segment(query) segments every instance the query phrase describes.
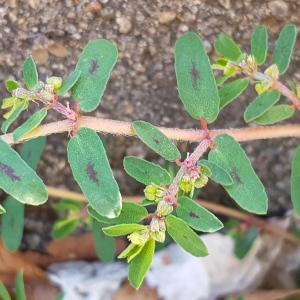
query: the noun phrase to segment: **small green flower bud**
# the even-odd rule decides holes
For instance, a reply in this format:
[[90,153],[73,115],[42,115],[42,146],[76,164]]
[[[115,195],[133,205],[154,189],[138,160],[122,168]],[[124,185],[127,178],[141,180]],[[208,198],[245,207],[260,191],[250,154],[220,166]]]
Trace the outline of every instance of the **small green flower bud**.
[[164,231],[158,230],[160,231],[151,232],[150,235],[154,240],[162,243],[165,241],[165,231]]
[[150,201],[155,201],[157,197],[156,195],[157,193],[158,188],[156,186],[152,185],[148,185],[144,190],[145,197]]
[[184,173],[181,179],[183,182],[189,182],[190,180],[190,176],[189,175],[185,173],[185,175]]
[[272,65],[265,70],[264,74],[265,74],[269,76],[273,79],[277,80],[279,76],[279,72],[278,68],[276,64],[274,64]]
[[193,186],[191,182],[186,182],[180,181],[179,188],[186,193],[188,193],[192,190]]
[[49,77],[46,79],[46,83],[50,85],[53,85],[54,89],[54,92],[57,92],[60,88],[62,85],[62,79],[61,77],[57,77],[51,76],[53,77]]
[[201,174],[200,178],[198,178],[195,182],[195,187],[197,188],[201,188],[205,186],[206,185],[208,181],[208,177],[206,176],[207,175]]
[[128,236],[128,239],[134,244],[139,245],[143,244],[143,242],[141,238],[141,233],[140,233],[136,231],[137,232],[134,232]]
[[157,206],[157,210],[156,211],[159,215],[164,216],[171,214],[173,210],[173,206],[169,205],[169,203],[164,200],[163,200],[159,202]]

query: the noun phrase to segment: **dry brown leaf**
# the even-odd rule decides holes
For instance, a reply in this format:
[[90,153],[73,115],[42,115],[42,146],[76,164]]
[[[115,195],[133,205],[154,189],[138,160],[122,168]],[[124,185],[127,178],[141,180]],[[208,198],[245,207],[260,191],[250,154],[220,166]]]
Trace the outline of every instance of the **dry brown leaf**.
[[47,50],[53,55],[57,56],[58,57],[65,57],[69,54],[67,50],[64,46],[59,43],[55,42],[52,43],[52,44],[48,46]]
[[[92,233],[87,233],[76,237],[70,236],[65,238],[61,240],[55,241],[50,242],[47,248],[47,255],[31,252],[24,253],[24,258],[43,268],[48,266],[53,263],[62,262],[70,260],[80,260],[93,261],[98,259],[94,244]],[[116,238],[116,254],[119,254],[125,249],[127,245],[125,241]],[[82,247],[79,245],[84,245]]]
[[18,251],[12,253],[7,250],[3,245],[0,240],[0,279],[4,284],[8,284],[14,282],[16,276],[19,270],[22,269],[24,270],[24,282],[36,281],[40,281],[44,282],[47,281],[47,274],[41,269],[35,265],[31,262],[25,259],[22,254]]
[[49,57],[48,50],[41,48],[36,48],[38,49],[33,49],[32,54],[34,61],[39,64],[45,64],[48,60]]
[[141,300],[139,299],[148,300],[159,300],[159,298],[155,290],[156,289],[149,288],[144,282],[141,286],[139,290],[135,290],[130,284],[127,280],[119,290],[112,298],[112,300]]

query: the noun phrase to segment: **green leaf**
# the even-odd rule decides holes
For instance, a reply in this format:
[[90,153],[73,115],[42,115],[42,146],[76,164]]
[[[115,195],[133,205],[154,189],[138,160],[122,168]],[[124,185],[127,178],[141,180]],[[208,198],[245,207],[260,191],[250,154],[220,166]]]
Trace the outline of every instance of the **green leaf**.
[[63,300],[64,298],[64,293],[61,293],[57,295],[55,299],[56,300]]
[[229,60],[234,62],[238,62],[239,61],[242,54],[242,52],[241,50],[235,43],[231,38],[224,34],[220,34],[217,39],[216,43],[215,44],[215,49],[219,54],[223,56]]
[[1,129],[3,133],[6,133],[9,127],[18,117],[22,111],[23,109],[24,111],[26,104],[27,106],[27,99],[24,99],[13,112],[9,117],[2,125]]
[[291,57],[292,55],[294,45],[296,40],[297,32],[296,26],[292,25],[287,25],[281,32],[276,44],[273,56],[272,63],[277,65],[278,66],[279,74],[281,74],[285,73],[289,66]]
[[71,90],[73,100],[80,100],[79,108],[85,112],[93,111],[98,106],[100,102],[110,76],[110,73],[117,60],[118,52],[116,46],[109,42],[103,39],[90,41],[84,49],[76,66],[75,71],[81,71],[79,78]]
[[136,121],[131,124],[134,130],[137,135],[146,145],[165,159],[171,161],[175,161],[176,159],[180,159],[181,156],[179,151],[175,145],[159,130],[148,122],[140,121]]
[[144,206],[154,205],[156,202],[152,201],[150,201],[147,199],[143,199],[141,205]]
[[214,215],[206,209],[202,207],[197,203],[193,200],[187,197],[183,196],[178,198],[178,204],[176,211],[177,216],[187,223],[191,227],[197,230],[205,232],[214,232],[224,227],[223,226],[222,222]]
[[108,227],[102,229],[104,233],[110,236],[117,236],[126,235],[132,233],[136,231],[144,230],[147,228],[143,225],[137,224],[117,224],[119,225],[115,225]]
[[238,79],[228,84],[220,89],[219,88],[220,105],[219,109],[221,110],[221,109],[234,100],[240,95],[241,95],[244,90],[248,87],[249,81],[248,79]]
[[209,59],[205,51],[205,48],[202,41],[196,33],[188,33],[181,36],[177,41],[175,45],[175,67],[179,96],[189,114],[194,118],[198,120],[205,118],[208,123],[212,123],[217,118],[219,111],[219,98],[216,84]]
[[137,223],[141,221],[148,215],[148,211],[142,206],[138,204],[130,202],[123,202],[122,207],[120,214],[117,218],[107,218],[103,216],[102,216],[95,211],[91,205],[88,205],[87,208],[88,213],[94,218],[101,222],[109,224],[126,224]]
[[105,225],[106,227],[106,224],[99,222],[95,219],[92,219],[92,229],[93,237],[97,254],[100,260],[104,262],[112,262],[114,261],[116,249],[115,248],[115,239],[112,237],[104,234],[102,230]]
[[154,253],[155,247],[155,242],[153,239],[149,239],[145,244],[139,254],[134,257],[129,267],[129,270],[128,277],[131,284],[135,289],[139,289],[143,281],[145,276],[149,269],[151,265]]
[[7,91],[11,93],[14,90],[20,87],[19,83],[13,80],[7,80],[5,83]]
[[232,198],[236,201],[239,206],[248,211],[258,214],[265,214],[267,211],[267,206],[268,200],[263,186],[253,169],[248,158],[243,150],[238,143],[229,135],[224,134],[218,136],[214,139],[215,149],[209,152],[208,160],[215,163],[228,172],[234,181],[232,185],[228,186],[224,186],[225,189]]
[[280,98],[281,93],[277,90],[274,90],[270,92],[264,92],[256,97],[250,104],[246,109],[244,113],[244,118],[246,122],[250,122],[264,114],[267,110],[271,108]]
[[45,203],[48,197],[45,186],[42,181],[37,175],[21,158],[18,153],[13,150],[9,145],[0,138],[0,187],[7,193],[22,203],[33,205],[39,205]]
[[258,229],[255,227],[250,227],[246,232],[242,233],[236,238],[235,239],[235,246],[234,253],[237,258],[242,259],[247,255],[251,248],[254,242],[258,236]]
[[11,300],[11,298],[6,288],[0,280],[0,295],[2,300]]
[[6,211],[2,205],[0,203],[0,214],[6,213]]
[[256,27],[252,35],[251,42],[251,51],[252,55],[254,55],[257,65],[261,65],[265,62],[268,50],[268,35],[266,27],[263,25]]
[[226,75],[224,76],[223,76],[219,78],[216,79],[216,85],[218,86],[222,84],[229,79],[232,75]]
[[56,221],[55,222],[53,228],[53,238],[56,240],[62,239],[70,234],[75,231],[75,230],[78,226],[80,221],[78,216],[69,216],[65,217]]
[[170,235],[179,246],[180,246],[186,251],[194,256],[199,257],[203,257],[208,255],[207,249],[204,243],[196,233],[182,220],[172,215],[168,215],[166,218],[167,224],[167,230]]
[[84,204],[81,202],[75,200],[67,199],[63,199],[58,202],[53,204],[52,203],[52,208],[58,211],[64,211],[62,210],[73,211],[80,211]]
[[3,215],[2,220],[2,238],[4,246],[10,251],[12,252],[16,251],[19,247],[21,243],[23,235],[24,221],[24,204],[14,199],[14,198],[10,196],[4,201],[4,206],[7,212],[7,213]]
[[296,96],[297,94],[297,89],[295,85],[292,81],[288,81],[288,83],[291,89]]
[[[23,235],[24,219],[24,204],[16,200],[12,197],[8,196],[4,203],[4,206],[7,212],[2,219],[2,239],[5,247],[11,252],[16,251],[19,247],[21,243]],[[28,165],[30,167],[34,170],[36,168],[44,147],[46,138],[45,137],[41,137],[29,141],[25,143],[23,147],[20,155]]]
[[143,248],[145,244],[138,245],[131,243],[130,243],[126,249],[118,256],[119,259],[126,258],[128,263],[136,256],[140,253]]
[[32,57],[30,57],[26,59],[23,65],[23,73],[24,81],[28,89],[31,90],[37,85],[38,81],[38,75],[35,62],[34,61]]
[[106,153],[100,138],[93,130],[85,128],[80,128],[77,132],[77,136],[71,138],[68,145],[68,158],[74,177],[91,205],[98,213],[109,218],[114,218],[120,214],[122,203],[121,197],[117,183],[114,177],[107,158]]
[[253,120],[257,123],[261,125],[268,125],[276,123],[284,120],[289,118],[293,115],[295,111],[291,106],[282,104],[284,105],[276,105],[267,110],[263,115]]
[[35,113],[29,118],[28,117],[27,121],[17,128],[13,133],[13,140],[16,141],[18,140],[26,134],[28,133],[37,127],[47,115],[47,109],[43,109]]
[[295,153],[292,161],[291,180],[291,198],[293,205],[294,210],[296,214],[300,216],[300,167],[300,146],[298,146],[295,151]]
[[64,94],[72,88],[78,80],[80,76],[81,72],[80,70],[76,70],[72,72],[68,77],[59,90],[58,89],[57,95],[60,96]]
[[154,183],[158,185],[162,184],[169,185],[171,181],[170,175],[165,169],[160,166],[142,159],[130,156],[125,157],[123,162],[125,171],[132,177],[138,181],[146,185],[151,185],[149,184]]
[[227,171],[216,164],[212,162],[207,160],[202,159],[198,161],[197,165],[204,166],[202,165],[206,166],[211,170],[212,174],[209,176],[211,180],[215,181],[215,182],[225,186],[229,186],[233,184],[233,180]]
[[27,164],[30,167],[34,170],[36,169],[39,161],[44,149],[46,142],[46,138],[47,137],[43,136],[31,140],[26,142],[23,146],[20,155],[21,157]]
[[17,275],[15,282],[15,289],[16,299],[19,300],[26,300],[25,287],[24,288],[23,274],[23,270],[20,270]]

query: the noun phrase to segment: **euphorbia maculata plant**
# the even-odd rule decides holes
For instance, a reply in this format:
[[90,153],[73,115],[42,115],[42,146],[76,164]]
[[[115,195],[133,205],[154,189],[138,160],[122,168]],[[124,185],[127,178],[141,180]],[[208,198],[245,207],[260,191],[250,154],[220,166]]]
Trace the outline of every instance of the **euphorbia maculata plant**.
[[[0,140],[0,187],[10,196],[0,209],[3,214],[2,238],[9,249],[16,250],[22,238],[21,230],[25,204],[38,205],[45,203],[48,197],[45,185],[34,171],[42,150],[41,141],[35,138],[59,132],[70,132],[70,138],[67,149],[69,161],[74,177],[88,201],[87,210],[90,216],[86,220],[94,229],[101,230],[109,236],[128,235],[130,245],[118,256],[129,261],[129,279],[134,288],[139,288],[150,266],[156,243],[164,243],[166,232],[186,251],[197,257],[209,255],[206,246],[195,231],[213,232],[222,228],[223,224],[216,216],[193,200],[194,190],[205,186],[210,179],[219,183],[242,209],[255,214],[266,214],[268,199],[263,186],[237,140],[244,140],[299,135],[299,128],[289,126],[245,129],[212,130],[208,128],[217,118],[221,109],[237,98],[248,86],[250,81],[254,85],[258,95],[244,111],[245,122],[255,122],[262,125],[273,124],[288,118],[300,107],[300,86],[289,81],[290,90],[278,80],[288,67],[296,37],[296,26],[289,25],[282,30],[276,44],[271,66],[262,73],[257,68],[265,63],[268,47],[268,36],[265,26],[256,27],[251,40],[251,54],[244,53],[226,34],[219,35],[214,47],[221,56],[212,66],[200,37],[194,33],[186,33],[177,40],[175,47],[175,69],[179,95],[187,112],[200,123],[200,130],[183,130],[167,128],[158,128],[143,120],[129,123],[84,116],[85,112],[92,112],[98,107],[113,67],[117,60],[117,47],[106,40],[93,40],[83,50],[74,72],[63,83],[60,77],[48,77],[45,82],[39,81],[35,63],[30,56],[23,65],[25,88],[15,81],[7,80],[6,87],[12,96],[2,101],[2,109],[11,108],[4,116],[5,120],[1,129],[5,133]],[[123,158],[125,171],[136,180],[145,185],[145,198],[140,204],[123,202],[107,158],[105,149],[97,131],[118,134],[134,135],[164,159],[178,165],[179,170],[172,179],[167,170],[156,164],[131,156]],[[292,199],[296,212],[300,214],[300,187],[299,182],[300,148],[297,148],[293,162],[292,179]],[[33,101],[40,103],[39,110],[10,134],[6,134],[10,125]],[[79,224],[80,212],[67,217],[57,227],[57,236],[63,236],[58,227],[70,233]],[[193,152],[182,155],[171,140],[197,141],[198,145]],[[30,151],[36,151],[34,162],[25,147],[20,156],[8,145],[30,140]],[[55,110],[64,116],[64,120],[48,124],[40,125],[50,109]],[[79,211],[81,207],[65,199],[55,208]],[[59,101],[59,97],[68,91],[72,94],[75,103],[64,105]],[[292,101],[292,105],[275,105],[282,94]],[[222,70],[223,76],[216,79],[212,69]],[[155,213],[149,213],[145,206],[156,204]],[[18,226],[10,227],[9,219],[17,219],[18,215]],[[203,154],[208,151],[208,159],[203,159]]]

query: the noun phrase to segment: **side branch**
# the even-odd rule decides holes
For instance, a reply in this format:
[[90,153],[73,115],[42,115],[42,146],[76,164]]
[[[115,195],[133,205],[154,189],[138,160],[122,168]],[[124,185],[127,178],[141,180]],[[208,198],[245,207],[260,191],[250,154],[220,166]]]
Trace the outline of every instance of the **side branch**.
[[[276,126],[252,128],[230,129],[210,130],[210,136],[212,139],[221,134],[227,134],[239,141],[246,141],[264,139],[290,137],[300,137],[300,125],[285,125],[283,126]],[[78,128],[83,127],[92,129],[98,132],[120,135],[135,136],[135,135],[130,122],[125,122],[107,119],[97,118],[93,117],[81,116],[78,122]],[[63,120],[39,126],[16,142],[13,141],[12,134],[5,134],[0,137],[9,144],[13,144],[23,142],[31,139],[56,133],[69,132],[75,129],[74,126],[74,122],[70,120]],[[201,130],[158,127],[166,136],[173,140],[192,142],[199,142],[203,140],[205,136],[205,131]]]

